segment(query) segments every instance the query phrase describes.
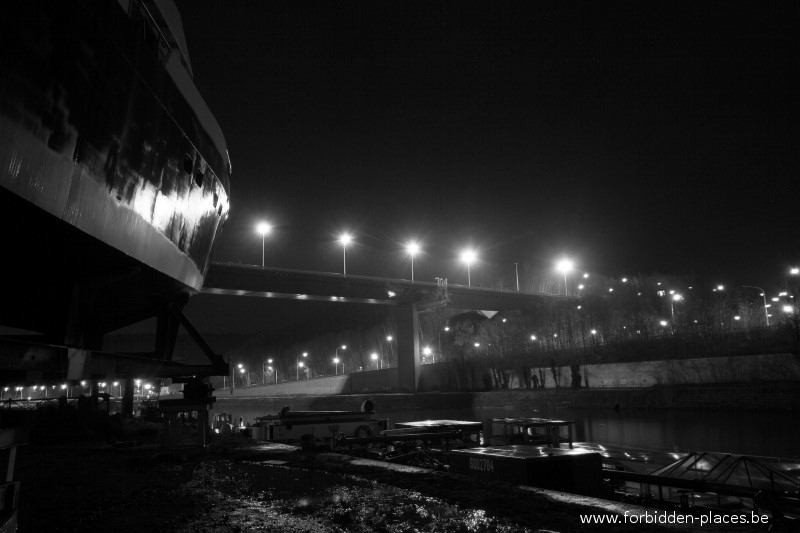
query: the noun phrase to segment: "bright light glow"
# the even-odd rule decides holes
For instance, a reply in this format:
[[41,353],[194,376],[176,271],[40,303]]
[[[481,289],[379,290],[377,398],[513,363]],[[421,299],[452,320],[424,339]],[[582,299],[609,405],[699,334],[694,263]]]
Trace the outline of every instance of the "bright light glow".
[[341,361],[340,360],[338,357],[334,357],[336,358],[333,358],[333,361],[336,365],[337,364]]
[[592,335],[596,335],[597,333],[596,329],[592,329],[590,332]]
[[81,381],[80,384],[85,387],[86,385],[86,381]]
[[674,294],[672,298],[675,301],[679,301],[683,299],[682,295],[680,294]]
[[584,279],[588,279],[589,277],[589,273],[584,273],[583,276]]
[[565,274],[569,272],[573,269],[574,264],[572,260],[564,258],[557,261],[556,266],[556,270],[560,272]]
[[724,285],[717,285],[716,289],[719,291],[723,291],[724,289]]
[[732,318],[734,318],[734,320],[738,321],[742,318],[738,315],[736,315]]
[[239,369],[242,369],[243,368],[243,364],[241,363],[240,363],[237,365]]
[[794,310],[793,306],[789,305],[784,305],[782,309],[784,313],[793,313],[794,311]]
[[450,331],[450,327],[449,326],[445,326],[444,329],[445,332],[449,332]]
[[239,370],[241,374],[243,374],[247,371],[243,368],[240,368]]
[[668,322],[664,320],[662,320],[661,322],[660,320],[660,325],[663,326],[667,326]]
[[303,368],[304,366],[304,362],[300,361],[298,364],[298,367]]
[[579,290],[582,290],[586,287],[582,284],[579,284],[578,287]]
[[373,361],[377,361],[378,359],[378,354],[373,352],[370,357]]
[[466,249],[461,252],[460,258],[462,262],[466,263],[468,266],[476,260],[477,256],[476,252],[472,249]]
[[267,361],[269,365],[270,363],[270,366],[273,362],[273,359],[271,358],[270,357]]
[[778,297],[775,297],[771,298],[771,301],[776,302],[780,301],[779,300],[779,298]]
[[302,355],[304,358],[307,357],[308,357],[308,352],[303,352]]
[[474,347],[480,347],[480,343],[476,343],[478,342],[474,343]]
[[118,386],[119,384],[119,382],[118,381],[114,381],[113,384],[113,386]]
[[412,257],[413,257],[420,252],[420,245],[415,241],[409,241],[406,246],[406,250],[408,254]]
[[624,277],[620,280],[624,283],[627,283],[628,279],[629,278]]
[[345,247],[351,243],[352,241],[352,236],[348,233],[344,233],[340,235],[339,240],[340,244],[341,244]]
[[531,341],[535,341],[536,339],[536,335],[531,335],[530,337]]
[[264,221],[260,221],[262,222],[259,222],[256,228],[257,232],[262,235],[262,237],[272,232],[272,226],[268,223]]
[[792,267],[791,269],[790,267],[789,273],[792,275],[799,275],[800,273],[800,267]]
[[393,336],[390,335],[386,337],[386,339],[389,343],[390,342],[393,340]]
[[429,356],[430,354],[431,356],[432,351],[430,347],[427,346],[423,348],[423,355]]
[[345,345],[341,345],[341,349],[347,349],[347,346]]

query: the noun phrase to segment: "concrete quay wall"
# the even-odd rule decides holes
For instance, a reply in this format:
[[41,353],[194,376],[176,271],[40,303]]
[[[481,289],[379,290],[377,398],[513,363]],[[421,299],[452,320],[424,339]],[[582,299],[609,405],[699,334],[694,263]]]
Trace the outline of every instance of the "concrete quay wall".
[[800,387],[795,382],[762,382],[756,383],[694,385],[669,385],[646,388],[594,389],[516,389],[476,392],[423,392],[414,394],[392,393],[380,393],[273,396],[263,389],[261,395],[231,395],[216,393],[218,400],[217,408],[224,410],[239,404],[263,410],[265,414],[277,412],[286,404],[293,410],[357,410],[363,401],[370,399],[375,405],[378,412],[410,410],[455,410],[503,407],[521,415],[536,410],[546,412],[561,409],[655,410],[663,409],[740,410],[768,412],[800,413]]
[[[645,388],[664,385],[749,384],[734,385],[733,389],[756,386],[761,383],[792,382],[800,385],[800,358],[792,354],[765,354],[761,355],[675,360],[666,360],[590,365],[581,365],[581,386],[591,389],[614,388]],[[356,394],[406,392],[398,390],[398,368],[387,369],[367,371],[295,381],[287,381],[263,386],[223,388],[220,377],[215,384],[217,397],[246,397]],[[496,374],[484,368],[458,366],[450,362],[418,366],[418,392],[498,389]],[[534,376],[545,389],[568,389],[571,384],[571,368],[557,366],[558,384],[550,368],[505,369],[503,373],[509,389],[527,389],[534,384]]]

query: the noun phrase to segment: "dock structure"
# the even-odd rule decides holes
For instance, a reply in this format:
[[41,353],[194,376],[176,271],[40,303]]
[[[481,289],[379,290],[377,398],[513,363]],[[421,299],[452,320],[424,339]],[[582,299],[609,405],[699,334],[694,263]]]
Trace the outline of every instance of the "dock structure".
[[[516,417],[512,418],[494,418],[488,419],[483,423],[484,441],[487,445],[491,445],[493,441],[498,441],[502,444],[509,445],[513,444],[542,445],[558,448],[561,442],[567,442],[571,450],[573,446],[573,430],[574,422],[565,420],[530,417]],[[566,428],[566,440],[562,437],[561,428]]]

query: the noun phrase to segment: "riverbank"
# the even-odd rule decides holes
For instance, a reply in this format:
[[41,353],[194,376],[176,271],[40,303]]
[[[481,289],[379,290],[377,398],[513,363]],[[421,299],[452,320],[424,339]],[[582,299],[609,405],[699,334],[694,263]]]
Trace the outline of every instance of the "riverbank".
[[[139,442],[125,448],[97,442],[23,446],[18,453],[17,477],[22,485],[19,532],[31,532],[209,532],[271,531],[276,532],[477,532],[544,532],[601,531],[605,532],[668,531],[662,527],[625,524],[583,524],[580,516],[622,516],[643,513],[644,508],[550,491],[475,480],[467,477],[332,454],[306,453],[295,447],[275,444],[258,444],[243,438],[231,437],[213,442],[208,452],[181,460],[172,456],[159,456],[155,443]],[[746,526],[726,526],[724,531],[759,531]],[[710,531],[708,527],[681,527],[683,531]]]

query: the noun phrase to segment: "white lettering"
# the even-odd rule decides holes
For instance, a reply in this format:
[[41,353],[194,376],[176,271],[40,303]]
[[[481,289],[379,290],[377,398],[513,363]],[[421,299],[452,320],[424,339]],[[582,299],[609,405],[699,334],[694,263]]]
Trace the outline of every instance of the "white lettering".
[[486,458],[474,457],[469,457],[469,467],[471,470],[475,470],[487,472],[494,472],[494,469],[492,460]]

